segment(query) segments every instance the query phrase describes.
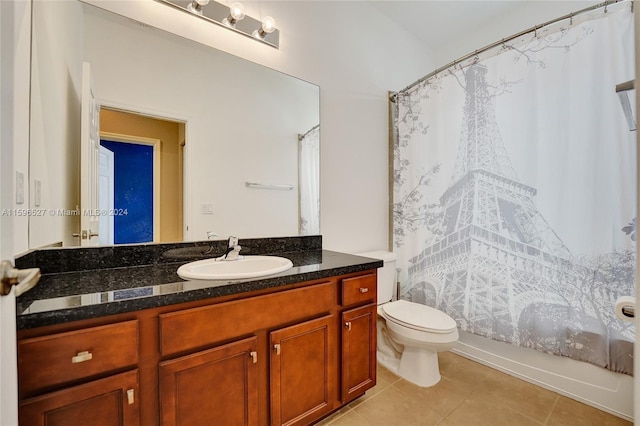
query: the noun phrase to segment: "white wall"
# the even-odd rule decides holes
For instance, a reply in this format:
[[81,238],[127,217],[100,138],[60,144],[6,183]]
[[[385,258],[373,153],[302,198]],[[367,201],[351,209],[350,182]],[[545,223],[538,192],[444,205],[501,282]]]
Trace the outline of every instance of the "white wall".
[[[0,28],[2,37],[0,49],[3,53],[0,71],[2,76],[2,97],[0,103],[1,112],[0,117],[0,184],[0,209],[8,209],[0,217],[0,253],[3,258],[10,258],[28,249],[28,220],[26,216],[18,216],[14,209],[27,209],[29,205],[28,177],[29,173],[28,153],[29,147],[29,93],[30,3],[25,1],[12,1],[10,2],[0,2],[3,6],[2,24]],[[19,170],[24,176],[24,204],[16,204],[16,174]]]
[[437,67],[443,66],[463,56],[483,47],[538,25],[596,4],[602,1],[566,0],[558,0],[554,1],[546,0],[516,0],[517,7],[511,8],[502,16],[498,16],[489,23],[474,28],[466,32],[458,34],[457,37],[444,41],[434,48],[434,57]]
[[[30,177],[31,193],[30,206],[35,209],[47,209],[44,215],[31,217],[29,227],[29,247],[34,248],[59,242],[66,246],[79,244],[79,240],[71,235],[80,232],[79,216],[50,215],[48,209],[74,210],[79,202],[79,183],[80,115],[82,79],[82,58],[83,30],[82,7],[80,3],[67,1],[35,1],[33,5],[33,26],[31,92]],[[39,206],[35,205],[34,180],[41,181],[41,201]]]
[[280,49],[277,50],[170,8],[157,2],[114,2],[90,0],[89,2],[149,24],[188,36],[208,45],[319,85],[321,104],[321,231],[325,248],[344,251],[361,251],[387,248],[388,232],[388,145],[387,92],[416,79],[433,67],[430,50],[419,44],[416,39],[365,2],[285,1],[246,2],[247,15],[257,17],[270,15],[276,18],[280,32]]

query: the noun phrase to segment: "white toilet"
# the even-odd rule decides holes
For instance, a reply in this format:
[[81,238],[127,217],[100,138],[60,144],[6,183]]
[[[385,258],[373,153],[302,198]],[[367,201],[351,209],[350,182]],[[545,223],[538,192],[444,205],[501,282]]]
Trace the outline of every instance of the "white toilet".
[[445,313],[433,308],[420,304],[403,300],[392,301],[396,282],[396,262],[397,256],[393,253],[382,251],[376,251],[357,254],[366,257],[383,260],[385,265],[378,270],[378,317],[377,360],[381,365],[405,379],[422,387],[429,387],[437,384],[440,380],[437,352],[446,351],[453,347],[459,336],[456,322]]

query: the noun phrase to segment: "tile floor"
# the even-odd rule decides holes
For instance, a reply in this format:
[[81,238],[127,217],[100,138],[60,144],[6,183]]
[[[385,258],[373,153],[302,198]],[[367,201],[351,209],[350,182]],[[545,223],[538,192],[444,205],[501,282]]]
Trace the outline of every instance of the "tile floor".
[[431,388],[420,388],[396,376],[382,367],[378,368],[377,386],[344,408],[318,423],[319,426],[400,426],[423,425],[458,426],[537,426],[541,425],[558,426],[600,426],[631,425],[632,423],[560,395],[449,352],[439,353],[441,382]]

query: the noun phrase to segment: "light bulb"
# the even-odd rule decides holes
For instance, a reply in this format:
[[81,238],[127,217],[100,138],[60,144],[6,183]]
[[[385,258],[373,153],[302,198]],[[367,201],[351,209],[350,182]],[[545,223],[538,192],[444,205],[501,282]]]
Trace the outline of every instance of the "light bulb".
[[202,6],[204,6],[208,4],[210,0],[193,0],[192,2],[187,5],[187,10],[195,14],[202,15],[203,11]]
[[275,31],[275,27],[276,23],[274,18],[268,16],[263,18],[261,28],[253,32],[253,36],[257,38],[262,40],[269,34]]
[[269,34],[273,32],[275,29],[276,23],[275,19],[269,16],[266,17],[262,19],[262,30],[265,34]]
[[242,20],[245,16],[245,9],[243,5],[239,2],[235,2],[230,5],[230,16],[235,20]]
[[242,20],[245,16],[244,10],[244,6],[239,2],[235,2],[230,5],[229,15],[223,19],[222,23],[230,27],[235,28],[236,23],[240,20]]

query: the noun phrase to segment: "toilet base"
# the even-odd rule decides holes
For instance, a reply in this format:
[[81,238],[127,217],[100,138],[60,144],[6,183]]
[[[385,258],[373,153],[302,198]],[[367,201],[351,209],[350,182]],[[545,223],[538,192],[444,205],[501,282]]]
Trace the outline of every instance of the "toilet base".
[[377,353],[377,362],[382,366],[394,374],[399,376],[398,368],[399,366],[399,359],[395,357],[390,356],[378,350]]
[[437,352],[430,351],[420,348],[405,347],[401,359],[396,358],[377,350],[377,357],[378,363],[393,373],[412,383],[420,387],[430,387],[436,385],[441,379],[439,368]]

